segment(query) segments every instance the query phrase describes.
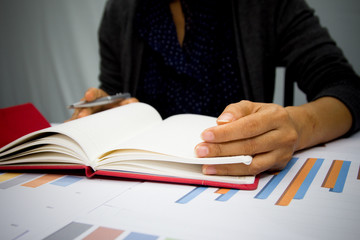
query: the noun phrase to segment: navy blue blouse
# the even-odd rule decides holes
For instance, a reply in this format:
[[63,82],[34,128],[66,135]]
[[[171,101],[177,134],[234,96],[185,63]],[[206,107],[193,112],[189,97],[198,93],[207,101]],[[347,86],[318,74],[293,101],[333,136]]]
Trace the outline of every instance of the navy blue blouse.
[[146,43],[142,69],[142,74],[139,85],[137,95],[140,101],[148,103],[157,109],[163,118],[180,113],[195,113],[218,117],[228,104],[240,101],[243,95],[239,78],[239,71],[237,63],[230,5],[223,1],[209,0],[181,1],[185,19],[185,38],[181,47],[177,37],[176,29],[169,6],[169,0],[147,0],[137,12],[137,24],[139,33]]

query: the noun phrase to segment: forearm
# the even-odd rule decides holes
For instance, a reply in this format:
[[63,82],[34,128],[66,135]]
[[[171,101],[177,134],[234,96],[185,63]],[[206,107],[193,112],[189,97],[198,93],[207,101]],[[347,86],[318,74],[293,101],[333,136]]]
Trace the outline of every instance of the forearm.
[[295,147],[295,150],[299,150],[332,140],[341,136],[347,133],[351,127],[352,123],[352,117],[350,112],[344,104],[336,98],[330,97],[324,97],[300,106],[288,107],[286,109],[293,120],[299,134],[298,142]]

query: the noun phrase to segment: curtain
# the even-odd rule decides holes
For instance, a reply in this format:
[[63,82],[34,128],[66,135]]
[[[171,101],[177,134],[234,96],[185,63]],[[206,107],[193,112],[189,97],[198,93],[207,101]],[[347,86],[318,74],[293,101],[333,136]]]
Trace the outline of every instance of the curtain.
[[99,64],[97,32],[104,6],[106,0],[0,0],[0,107],[6,107],[27,102],[32,102],[50,122],[62,122],[70,117],[71,113],[66,106],[80,99],[87,88],[98,85]]

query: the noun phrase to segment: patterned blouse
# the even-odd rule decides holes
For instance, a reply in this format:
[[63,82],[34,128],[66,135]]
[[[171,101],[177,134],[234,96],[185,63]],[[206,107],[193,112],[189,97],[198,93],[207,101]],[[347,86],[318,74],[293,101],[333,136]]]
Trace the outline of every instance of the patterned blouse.
[[181,0],[182,7],[185,18],[185,37],[181,47],[177,37],[176,29],[169,6],[169,0],[144,0],[136,16],[137,27],[140,35],[146,43],[141,76],[137,95],[140,101],[148,103],[157,109],[163,118],[180,113],[195,113],[218,117],[228,104],[240,101],[243,95],[239,77],[239,71],[235,47],[231,9],[228,1],[206,0],[187,1]]

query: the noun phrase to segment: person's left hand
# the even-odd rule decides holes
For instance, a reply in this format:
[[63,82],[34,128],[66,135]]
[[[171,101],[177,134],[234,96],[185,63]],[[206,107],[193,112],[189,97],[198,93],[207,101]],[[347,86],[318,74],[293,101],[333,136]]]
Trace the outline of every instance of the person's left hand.
[[213,127],[205,130],[201,136],[204,142],[199,144],[195,147],[195,152],[198,157],[211,157],[241,155],[253,155],[253,160],[250,165],[240,164],[206,165],[203,166],[203,173],[214,175],[256,175],[267,170],[279,170],[283,169],[291,158],[297,146],[300,133],[296,126],[287,109],[279,105],[274,104],[256,103],[248,101],[243,101],[229,105],[220,116],[217,120],[218,126]]

